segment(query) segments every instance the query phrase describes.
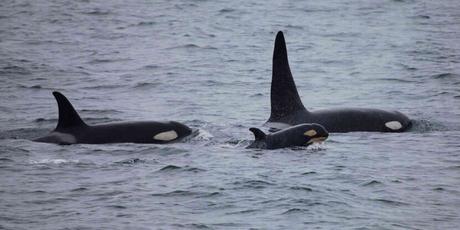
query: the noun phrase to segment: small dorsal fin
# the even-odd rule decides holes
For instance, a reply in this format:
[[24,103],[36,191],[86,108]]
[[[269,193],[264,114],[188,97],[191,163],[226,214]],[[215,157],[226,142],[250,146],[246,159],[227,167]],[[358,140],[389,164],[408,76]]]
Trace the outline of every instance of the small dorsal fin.
[[275,121],[280,118],[291,114],[297,111],[307,111],[302,103],[290,70],[285,40],[282,31],[279,31],[276,37],[273,58],[272,74],[271,93],[271,115],[269,121]]
[[64,95],[59,92],[55,91],[53,94],[57,102],[59,111],[59,118],[56,130],[58,130],[70,127],[87,126],[75,110],[72,105]]
[[255,138],[256,141],[261,140],[265,140],[266,136],[266,134],[264,132],[257,128],[251,127],[253,128],[248,129],[254,134]]

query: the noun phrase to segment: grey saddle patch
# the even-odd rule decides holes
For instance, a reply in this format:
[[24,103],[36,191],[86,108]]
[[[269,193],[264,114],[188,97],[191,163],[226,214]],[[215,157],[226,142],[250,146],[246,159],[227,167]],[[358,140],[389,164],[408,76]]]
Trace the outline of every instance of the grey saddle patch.
[[77,143],[77,140],[75,136],[71,134],[58,132],[53,132],[48,136],[51,138],[55,139],[57,143],[64,144],[73,144]]

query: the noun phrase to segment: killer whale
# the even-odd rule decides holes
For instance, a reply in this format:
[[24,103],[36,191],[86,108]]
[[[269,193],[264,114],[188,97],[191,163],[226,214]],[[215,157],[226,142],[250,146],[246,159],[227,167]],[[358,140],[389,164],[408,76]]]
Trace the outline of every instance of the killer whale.
[[271,130],[278,130],[290,126],[303,123],[317,123],[323,125],[328,132],[351,132],[358,131],[381,132],[402,132],[411,127],[412,123],[410,119],[405,115],[397,111],[387,111],[378,109],[362,108],[350,108],[328,109],[313,111],[308,111],[304,106],[299,96],[290,68],[288,60],[287,50],[283,33],[280,30],[276,36],[273,57],[271,92],[271,114],[265,125],[271,128]]
[[296,146],[307,146],[315,142],[320,142],[326,140],[329,134],[323,126],[318,124],[300,124],[295,126],[289,127],[279,131],[273,133],[267,134],[257,128],[250,128],[249,130],[254,133],[255,138],[254,142],[250,144],[247,148],[275,149]]
[[35,139],[34,141],[39,142],[62,144],[74,144],[78,143],[89,144],[120,143],[143,143],[162,144],[177,141],[191,134],[192,130],[185,125],[174,121],[161,122],[155,121],[132,122],[112,123],[88,126],[80,117],[72,105],[64,95],[58,92],[52,92],[58,104],[59,116],[58,123],[55,129],[46,136]]

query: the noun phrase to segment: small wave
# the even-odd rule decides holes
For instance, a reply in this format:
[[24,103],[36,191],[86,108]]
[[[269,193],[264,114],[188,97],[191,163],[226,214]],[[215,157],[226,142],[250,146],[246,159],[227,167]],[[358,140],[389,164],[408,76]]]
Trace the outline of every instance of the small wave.
[[101,85],[91,86],[83,87],[83,89],[114,89],[124,87],[121,85],[110,84],[108,85]]
[[88,15],[101,16],[109,15],[113,13],[110,11],[98,9],[95,9],[90,11],[84,12],[81,13]]
[[307,9],[302,9],[303,12],[310,13],[317,13],[315,12],[322,13],[333,12],[338,10],[339,9],[329,8],[305,8]]
[[14,161],[8,158],[0,158],[0,162],[14,162]]
[[60,159],[43,159],[41,160],[31,160],[30,163],[33,164],[54,164],[58,165],[63,164],[77,164],[82,162],[79,160]]
[[94,59],[86,63],[91,64],[101,64],[110,63],[119,62],[128,61],[132,59],[124,58],[120,58],[116,59]]
[[[349,38],[358,37],[361,35],[359,33],[351,32],[339,32],[335,33],[331,33],[323,35],[326,37]],[[321,60],[323,63],[328,64],[348,64],[347,61],[341,60],[331,60],[327,59],[329,60]]]
[[168,165],[164,167],[157,171],[175,171],[179,169],[181,169],[183,168],[178,166],[172,165]]
[[440,73],[442,74],[437,74],[430,76],[434,79],[455,79],[459,78],[459,75],[458,74],[450,73]]
[[310,192],[314,190],[308,187],[300,186],[294,186],[289,188],[292,190],[303,191],[305,191]]
[[370,200],[375,201],[390,205],[399,206],[405,206],[410,204],[404,202],[391,200],[387,199],[379,198],[377,199],[372,199]]
[[148,69],[158,69],[161,67],[159,65],[151,64],[150,65],[146,65],[141,68]]
[[58,197],[58,198],[49,199],[45,200],[40,200],[24,201],[24,203],[31,204],[41,205],[54,204],[59,204],[57,203],[72,201],[76,201],[75,199],[67,198]]
[[219,9],[219,13],[223,14],[228,13],[230,13],[236,11],[235,9],[231,8],[224,8],[220,10]]
[[231,212],[225,213],[227,214],[231,214],[229,215],[236,214],[242,214],[251,213],[259,211],[260,210],[252,209],[248,209],[244,210]]
[[305,172],[300,175],[305,175],[318,174],[314,171],[307,171],[309,172]]
[[440,91],[442,92],[437,92],[432,95],[433,97],[438,96],[448,95],[452,95],[454,93],[446,91]]
[[291,214],[295,214],[308,212],[308,210],[304,209],[296,208],[292,208],[282,213],[282,215]]
[[180,10],[184,10],[189,7],[196,7],[198,6],[194,3],[183,3],[181,4],[175,4],[174,7]]
[[337,165],[333,167],[333,170],[340,171],[344,170],[346,167],[346,166],[341,165]]
[[33,190],[35,191],[31,191],[30,193],[35,194],[44,194],[48,192],[41,190]]
[[460,170],[460,165],[453,165],[455,166],[450,166],[446,168],[449,170]]
[[156,24],[156,22],[152,21],[148,21],[144,22],[145,21],[141,22],[140,22],[135,25],[138,26],[151,26]]
[[[55,45],[53,44],[60,45],[72,45],[72,43],[67,41],[53,40],[30,40],[32,41],[27,41],[26,44],[31,45]],[[33,69],[37,68],[39,67],[36,67]]]
[[127,209],[127,207],[126,206],[118,205],[110,205],[106,206],[107,208],[118,209]]
[[308,206],[325,205],[325,204],[315,200],[301,198],[299,199],[294,199],[293,202],[297,204],[302,204]]
[[207,171],[207,170],[195,167],[187,167],[189,166],[185,167],[185,169],[183,169],[184,171],[196,173],[201,172]]
[[194,44],[187,44],[183,45],[175,46],[167,48],[168,49],[210,49],[215,50],[218,48],[211,46],[207,45],[207,46],[202,47],[198,45]]
[[295,29],[302,30],[305,28],[303,26],[297,25],[292,25],[290,24],[285,27],[288,29]]
[[44,88],[40,85],[35,85],[29,86],[23,85],[19,85],[20,88],[31,89],[41,89]]
[[189,152],[189,150],[187,149],[182,149],[174,147],[167,146],[165,147],[162,146],[161,148],[161,152],[160,154],[164,156],[168,155],[177,154],[181,154]]
[[376,180],[372,180],[368,182],[367,182],[361,185],[364,186],[372,186],[382,184],[382,182]]
[[[4,131],[0,131],[0,139],[32,139],[37,137],[38,136],[43,135],[49,132],[49,130],[47,129],[27,128],[20,128],[22,129],[8,130]],[[28,150],[20,149],[15,148],[15,152],[16,151],[30,152]]]
[[394,78],[378,78],[374,80],[379,81],[385,81],[389,82],[406,83],[416,83],[419,81],[411,80],[404,79]]
[[192,223],[190,224],[174,224],[173,226],[183,229],[212,229],[212,228],[204,224],[198,223],[200,224]]
[[267,188],[265,187],[276,185],[274,184],[266,181],[260,180],[249,180],[245,181],[237,181],[232,184],[238,186],[238,188],[245,188],[256,189],[260,189]]
[[18,66],[14,65],[12,65],[4,67],[0,70],[0,74],[14,74],[25,75],[29,75],[32,73],[29,70],[23,67]]
[[265,95],[262,93],[256,93],[254,94],[253,94],[249,97],[261,97]]
[[427,15],[417,15],[410,18],[419,19],[430,19],[431,17]]
[[62,167],[63,166],[74,166],[80,168],[85,168],[94,166],[94,163],[90,161],[86,160],[83,161],[81,160],[61,159],[44,159],[40,160],[30,160],[29,163],[33,165],[35,165],[41,168],[48,169],[54,166]]
[[213,46],[207,45],[205,46],[200,48],[204,49],[213,50],[217,50],[218,48]]
[[224,85],[224,83],[220,81],[212,80],[206,80],[203,85],[206,86],[220,86]]
[[161,83],[159,82],[140,82],[142,83],[138,83],[132,88],[143,89],[151,89],[161,85]]
[[137,158],[132,158],[124,160],[116,162],[114,163],[116,164],[127,165],[131,165],[144,163],[147,161]]
[[81,192],[89,190],[88,189],[84,187],[81,187],[77,188],[70,190],[72,192]]
[[191,196],[204,197],[208,197],[215,196],[221,194],[218,192],[196,192],[181,190],[175,190],[171,192],[161,193],[157,193],[151,194],[151,196],[166,197],[178,197],[187,196],[185,197]]
[[211,228],[204,224],[198,224],[192,223],[194,224],[187,224],[186,227],[196,229],[211,229]]
[[197,197],[204,198],[209,197],[213,197],[221,195],[221,193],[219,192],[212,192],[208,193],[203,193]]
[[174,46],[167,49],[172,49],[187,48],[187,49],[194,48],[200,48],[200,46],[193,44],[186,44],[184,45]]
[[414,71],[419,70],[415,67],[412,67],[406,64],[400,63],[397,65],[400,66],[404,68],[405,70]]
[[158,170],[157,172],[192,172],[196,173],[206,171],[206,170],[194,167],[185,166],[183,167],[178,166],[174,165],[168,165]]

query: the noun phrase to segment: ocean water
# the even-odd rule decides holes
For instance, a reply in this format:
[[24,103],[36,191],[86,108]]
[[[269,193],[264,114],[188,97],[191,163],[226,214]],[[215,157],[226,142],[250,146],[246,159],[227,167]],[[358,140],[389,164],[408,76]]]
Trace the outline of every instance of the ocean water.
[[[0,6],[0,229],[458,229],[460,221],[460,2],[453,0],[300,1],[296,0],[242,1],[177,0],[172,1],[32,0],[2,0]],[[266,150],[244,149],[253,138],[248,128],[261,126],[269,117],[271,65],[274,38],[279,29],[285,32],[291,68],[304,104],[309,109],[340,107],[367,107],[402,111],[415,121],[414,129],[405,133],[355,133],[331,134],[325,143],[305,148]],[[198,136],[181,143],[166,145],[113,144],[62,146],[29,141],[52,130],[57,123],[57,106],[51,94],[54,90],[63,92],[88,123],[148,120],[178,120],[198,130]]]

